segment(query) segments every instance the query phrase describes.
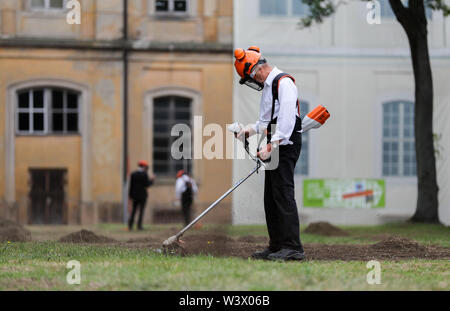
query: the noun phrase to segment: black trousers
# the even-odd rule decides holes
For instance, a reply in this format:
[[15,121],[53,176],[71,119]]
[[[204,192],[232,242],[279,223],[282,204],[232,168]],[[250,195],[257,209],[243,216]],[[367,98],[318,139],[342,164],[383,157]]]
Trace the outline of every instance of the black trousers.
[[132,212],[129,219],[128,224],[129,229],[131,229],[133,228],[134,218],[137,211],[138,210],[139,211],[138,224],[138,229],[142,229],[142,223],[145,207],[146,203],[146,199],[133,199],[133,205]]
[[182,211],[184,219],[185,224],[188,225],[191,221],[191,213],[192,205],[193,201],[191,196],[188,196],[182,195],[182,201],[181,199],[182,207]]
[[296,125],[290,139],[294,143],[291,145],[279,145],[279,163],[277,168],[273,170],[265,170],[264,206],[267,226],[270,239],[269,246],[274,251],[284,248],[298,250],[303,252],[303,247],[300,240],[299,218],[294,191],[294,170],[301,151],[301,134],[296,132],[301,128],[301,121],[298,117]]

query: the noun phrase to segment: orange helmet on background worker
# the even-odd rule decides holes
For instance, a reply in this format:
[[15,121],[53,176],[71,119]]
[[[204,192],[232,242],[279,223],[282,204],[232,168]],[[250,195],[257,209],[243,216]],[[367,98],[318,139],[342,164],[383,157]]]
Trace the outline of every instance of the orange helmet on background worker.
[[138,165],[139,167],[148,168],[149,166],[148,162],[144,160],[140,160],[138,163]]
[[185,171],[181,169],[181,170],[178,171],[176,175],[176,178],[180,178],[181,176],[185,174]]
[[267,62],[265,58],[261,55],[259,47],[251,46],[246,50],[239,48],[234,51],[235,62],[234,65],[237,72],[241,78],[239,82],[240,84],[244,84],[254,89],[259,91],[263,89],[264,84],[253,79],[255,75],[258,70],[259,65],[263,64]]

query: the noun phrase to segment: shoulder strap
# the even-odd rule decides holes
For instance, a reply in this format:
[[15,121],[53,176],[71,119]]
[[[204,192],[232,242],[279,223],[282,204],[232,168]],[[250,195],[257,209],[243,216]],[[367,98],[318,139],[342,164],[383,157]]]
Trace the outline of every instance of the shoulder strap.
[[[275,101],[278,100],[279,83],[282,78],[289,77],[295,84],[295,79],[290,75],[286,73],[279,73],[274,79],[272,83],[272,94],[273,98],[272,102],[271,121],[272,122],[274,118],[273,119],[275,107]],[[299,112],[299,102],[297,99],[297,108]]]

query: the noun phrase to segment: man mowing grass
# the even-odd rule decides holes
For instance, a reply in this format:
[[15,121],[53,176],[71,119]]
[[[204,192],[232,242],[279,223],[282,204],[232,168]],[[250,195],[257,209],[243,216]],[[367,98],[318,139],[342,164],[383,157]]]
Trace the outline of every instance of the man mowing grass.
[[[291,260],[301,260],[305,257],[303,247],[300,239],[298,211],[294,196],[294,171],[295,165],[300,155],[301,147],[301,132],[302,127],[299,110],[298,92],[292,77],[275,67],[271,67],[262,56],[258,47],[253,46],[246,50],[237,48],[234,52],[235,60],[235,69],[241,78],[239,84],[245,84],[254,89],[262,92],[259,120],[254,124],[250,124],[245,127],[237,134],[237,138],[249,137],[257,133],[261,133],[267,129],[267,144],[259,150],[258,157],[264,161],[270,158],[272,152],[278,147],[279,161],[276,169],[265,171],[264,205],[267,227],[270,239],[269,245],[266,249],[256,252],[251,257],[255,259],[280,260],[284,261]],[[275,125],[275,132],[271,132],[271,125]]]

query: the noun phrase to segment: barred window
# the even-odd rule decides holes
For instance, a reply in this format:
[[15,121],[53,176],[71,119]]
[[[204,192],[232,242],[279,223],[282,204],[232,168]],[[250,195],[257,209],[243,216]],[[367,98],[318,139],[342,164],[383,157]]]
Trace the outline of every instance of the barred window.
[[[191,159],[183,159],[177,160],[172,158],[171,153],[171,147],[173,142],[179,138],[176,136],[171,136],[171,129],[176,124],[185,124],[191,128],[191,111],[192,99],[178,96],[164,96],[155,98],[153,102],[153,171],[162,176],[174,176],[178,170],[183,169],[190,173],[192,168]],[[183,149],[189,146],[182,146]]]
[[[295,170],[295,174],[306,176],[309,174],[309,132],[305,132],[307,133],[302,133],[302,142],[301,153],[296,165]],[[304,101],[300,101],[300,116],[303,120],[303,118],[309,111],[309,107],[310,107],[309,103]]]
[[395,101],[383,104],[383,145],[382,149],[383,165],[382,172],[384,176],[416,176],[416,160],[414,134],[414,103],[405,101]]
[[63,10],[66,0],[31,0],[31,9],[38,10]]
[[22,90],[17,93],[18,101],[17,99],[16,120],[17,125],[16,130],[18,134],[28,135],[65,134],[75,134],[79,132],[79,93],[71,90],[55,88],[34,88],[32,89]]
[[185,15],[188,10],[187,6],[188,4],[186,0],[156,0],[155,3],[155,11],[157,15]]

